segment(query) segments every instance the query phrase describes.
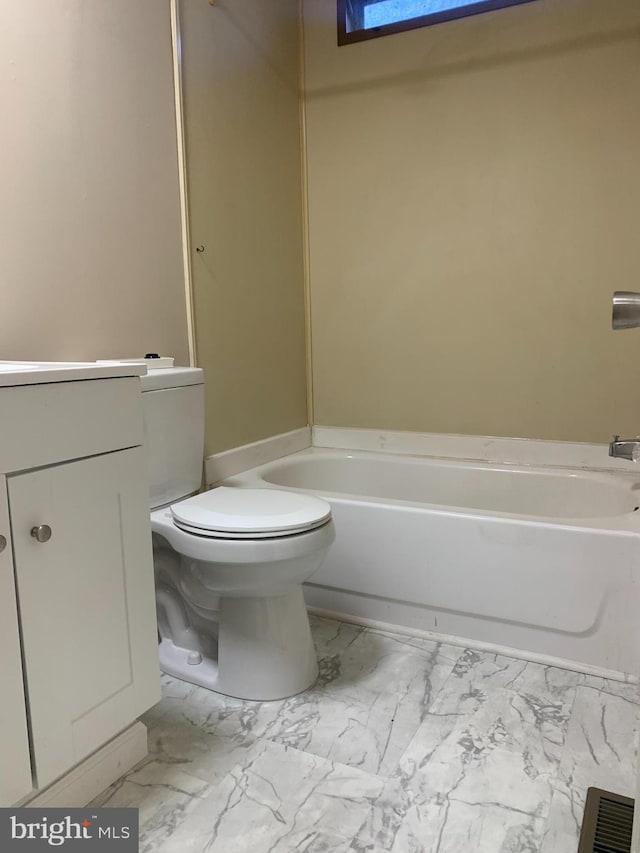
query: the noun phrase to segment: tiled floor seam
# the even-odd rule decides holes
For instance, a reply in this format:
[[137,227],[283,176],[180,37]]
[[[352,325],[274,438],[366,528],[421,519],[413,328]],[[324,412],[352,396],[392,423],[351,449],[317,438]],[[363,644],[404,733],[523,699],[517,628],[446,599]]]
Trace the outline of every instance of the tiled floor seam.
[[559,782],[561,769],[567,747],[567,738],[570,728],[578,695],[579,683],[577,679],[573,694],[573,699],[571,703],[571,708],[568,715],[563,745],[560,753],[556,771],[552,786],[546,815],[544,819],[543,842],[550,822],[552,802],[559,787],[558,782]]
[[[457,664],[466,650],[460,646],[460,652],[452,665],[448,675],[440,687],[433,696],[428,706],[424,709],[424,713],[421,718],[412,736],[415,735],[436,702],[439,696],[446,690],[449,683],[453,677],[453,673]],[[384,778],[391,779],[399,768],[406,753],[409,748],[411,740],[405,748],[399,757],[393,770]],[[438,644],[439,648],[442,644]]]

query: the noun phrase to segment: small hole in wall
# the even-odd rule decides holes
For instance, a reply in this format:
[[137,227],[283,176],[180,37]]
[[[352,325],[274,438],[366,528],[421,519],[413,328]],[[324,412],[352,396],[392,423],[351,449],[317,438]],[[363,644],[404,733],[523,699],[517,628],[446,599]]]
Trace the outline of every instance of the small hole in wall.
[[635,512],[639,510],[640,508],[640,506],[635,506],[637,507],[634,507],[633,511]]

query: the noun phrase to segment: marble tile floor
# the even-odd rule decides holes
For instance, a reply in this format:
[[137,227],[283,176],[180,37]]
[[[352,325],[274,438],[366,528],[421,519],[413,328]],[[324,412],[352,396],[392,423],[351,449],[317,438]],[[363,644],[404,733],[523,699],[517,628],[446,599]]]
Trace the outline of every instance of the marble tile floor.
[[322,670],[317,684],[304,694],[283,701],[258,703],[229,699],[163,675],[163,700],[143,718],[149,730],[150,756],[95,800],[95,806],[132,806],[140,808],[141,853],[299,853],[389,851],[396,853],[572,853],[576,851],[586,790],[591,784],[634,797],[640,693],[638,687],[514,659],[313,617],[312,627]]

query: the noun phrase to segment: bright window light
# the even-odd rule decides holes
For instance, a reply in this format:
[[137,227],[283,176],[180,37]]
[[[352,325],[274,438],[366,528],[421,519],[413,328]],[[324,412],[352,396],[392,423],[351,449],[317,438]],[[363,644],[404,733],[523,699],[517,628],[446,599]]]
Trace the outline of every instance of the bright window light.
[[416,28],[445,22],[472,15],[527,3],[534,0],[337,0],[338,14],[338,44],[345,44]]
[[471,5],[478,0],[381,0],[381,2],[372,3],[364,8],[364,28],[368,29],[432,14],[465,6]]

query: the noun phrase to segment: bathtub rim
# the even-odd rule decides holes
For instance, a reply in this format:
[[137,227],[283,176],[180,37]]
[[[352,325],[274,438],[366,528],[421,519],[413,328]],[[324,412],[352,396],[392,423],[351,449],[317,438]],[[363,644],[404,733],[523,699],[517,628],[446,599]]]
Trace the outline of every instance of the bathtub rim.
[[246,470],[224,481],[225,485],[256,488],[284,489],[302,493],[316,494],[326,500],[342,503],[358,503],[364,505],[383,506],[483,520],[493,520],[502,523],[523,524],[546,528],[560,526],[567,529],[584,530],[600,530],[607,533],[619,535],[640,536],[640,511],[608,516],[573,517],[528,515],[494,510],[438,504],[384,497],[364,496],[360,494],[284,485],[270,482],[264,475],[297,459],[320,458],[341,460],[346,457],[381,458],[398,462],[401,458],[423,463],[435,462],[446,467],[490,469],[529,472],[572,474],[578,477],[600,480],[640,481],[640,471],[636,474],[632,471],[532,464],[528,465],[472,459],[464,459],[445,457],[433,457],[415,454],[388,453],[383,451],[309,447]]

